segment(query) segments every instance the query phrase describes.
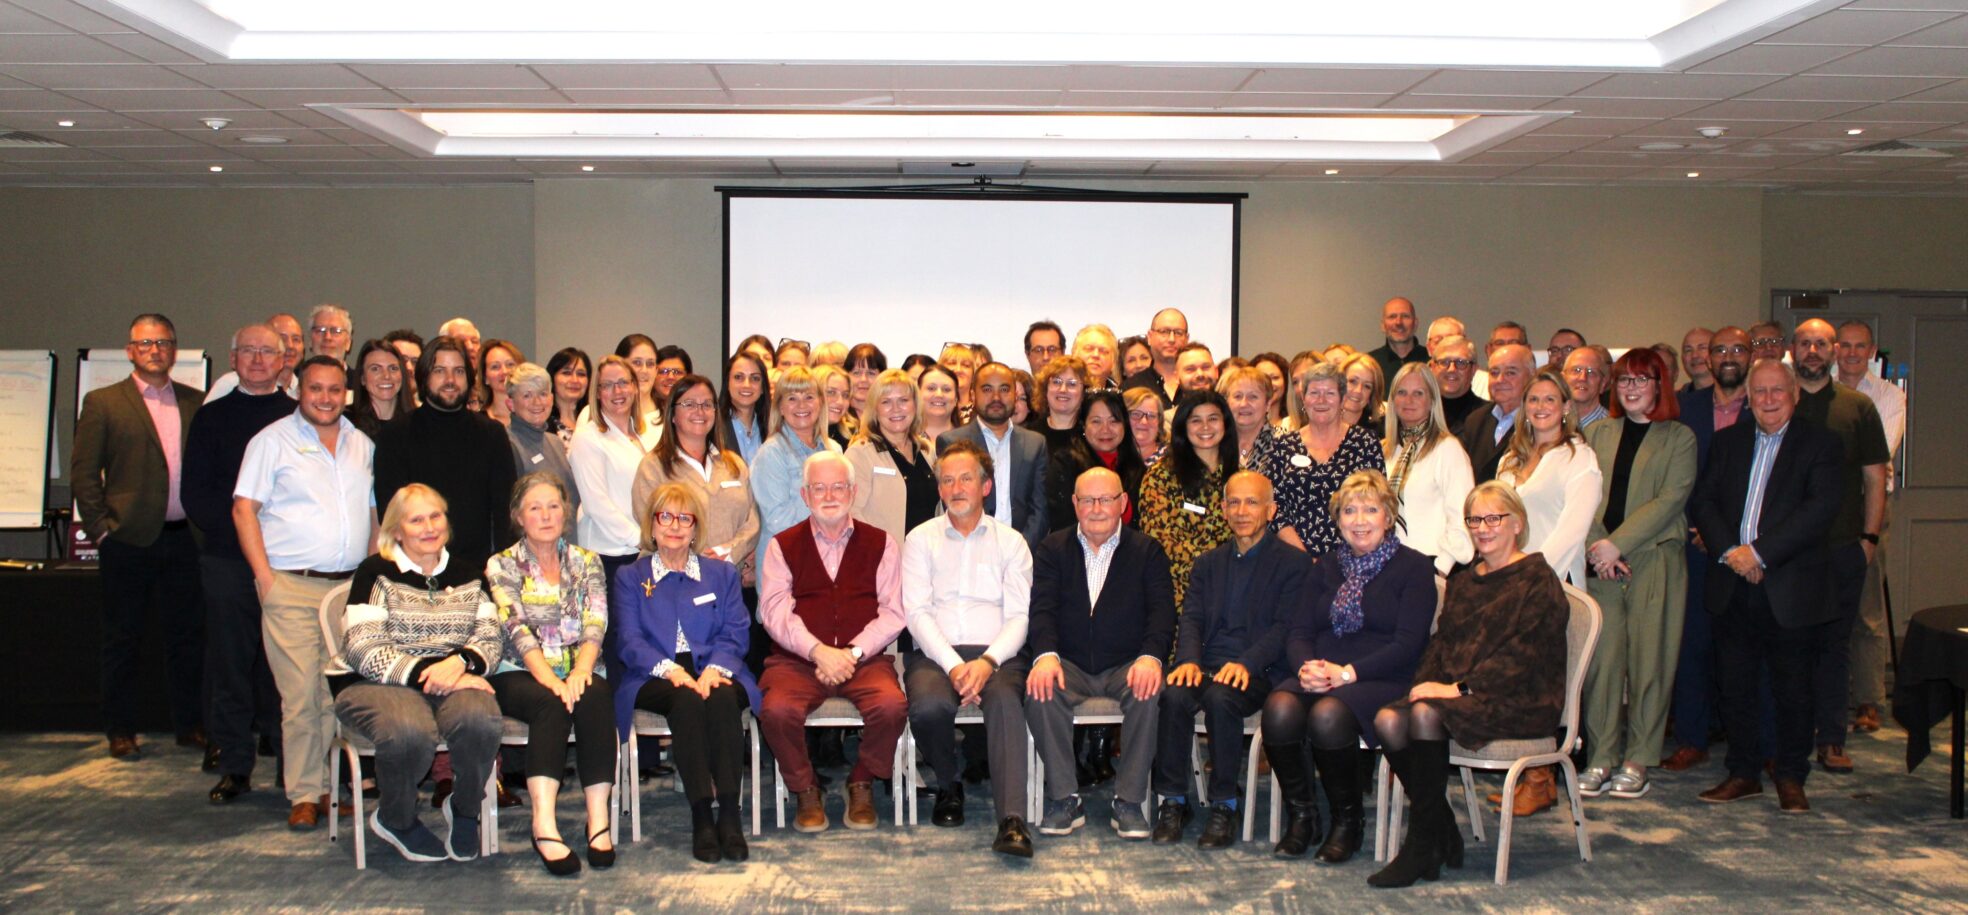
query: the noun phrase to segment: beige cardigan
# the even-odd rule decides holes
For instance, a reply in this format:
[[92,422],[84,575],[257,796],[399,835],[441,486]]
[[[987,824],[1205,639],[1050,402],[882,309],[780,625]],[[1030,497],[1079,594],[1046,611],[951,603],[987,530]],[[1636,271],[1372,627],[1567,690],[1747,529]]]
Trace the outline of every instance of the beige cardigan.
[[721,558],[740,566],[754,554],[762,522],[750,490],[749,469],[736,453],[729,454],[739,471],[735,474],[728,470],[714,448],[708,454],[711,477],[708,481],[688,465],[687,459],[679,455],[675,477],[665,474],[660,460],[653,451],[643,459],[636,473],[632,490],[632,504],[637,520],[646,519],[653,492],[668,482],[680,482],[695,488],[708,506],[708,517],[698,522],[703,526],[700,552],[717,551]]
[[[853,468],[855,496],[852,512],[854,518],[880,528],[899,543],[906,539],[907,492],[905,479],[901,475],[891,454],[867,440],[858,440],[849,445],[844,454]],[[931,453],[929,443],[918,438],[916,446],[920,452]]]

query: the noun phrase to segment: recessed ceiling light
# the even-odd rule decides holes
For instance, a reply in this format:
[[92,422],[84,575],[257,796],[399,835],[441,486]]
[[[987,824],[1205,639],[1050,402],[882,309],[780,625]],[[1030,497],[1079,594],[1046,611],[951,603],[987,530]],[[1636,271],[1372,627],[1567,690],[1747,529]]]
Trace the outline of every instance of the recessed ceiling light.
[[223,166],[213,165],[209,167],[209,171],[216,173],[225,171],[224,170]]
[[240,143],[259,145],[281,145],[289,142],[288,137],[269,135],[249,135],[237,138]]
[[57,122],[58,126],[63,127],[72,127],[76,126],[76,122],[73,120],[62,120]]
[[1696,178],[1700,177],[1700,172],[1696,171],[1691,171],[1686,173],[1686,177],[1691,178]]
[[1340,174],[1340,170],[1335,168],[1329,168],[1324,171],[1324,174],[1330,176]]
[[1667,151],[1680,150],[1686,148],[1686,144],[1671,142],[1649,142],[1651,143],[1640,144],[1637,148],[1644,151]]
[[1864,128],[1852,128],[1846,130],[1846,134],[1850,136],[1857,136],[1864,133]]
[[585,172],[591,172],[595,171],[595,166],[589,165],[581,165],[581,170]]

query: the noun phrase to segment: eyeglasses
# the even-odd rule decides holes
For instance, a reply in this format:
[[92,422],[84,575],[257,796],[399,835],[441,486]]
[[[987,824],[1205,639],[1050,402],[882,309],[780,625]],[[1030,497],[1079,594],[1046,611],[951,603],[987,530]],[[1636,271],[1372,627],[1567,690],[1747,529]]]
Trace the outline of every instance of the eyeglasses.
[[852,490],[852,483],[845,481],[830,483],[814,483],[808,484],[804,487],[808,492],[816,497],[831,494],[837,496],[846,496]]
[[657,511],[653,517],[655,522],[659,526],[688,528],[694,526],[697,520],[693,513],[665,511]]
[[1157,336],[1167,338],[1187,337],[1188,329],[1181,327],[1163,327],[1161,328],[1151,328],[1149,332],[1150,336]]
[[1027,350],[1029,354],[1043,357],[1049,359],[1059,357],[1064,351],[1064,347],[1057,345],[1036,345]]
[[625,380],[616,380],[600,382],[596,387],[603,393],[626,389],[631,389],[635,386],[634,382]]
[[1153,420],[1159,422],[1160,418],[1160,412],[1142,411],[1129,411],[1127,417],[1130,422],[1145,422]]
[[129,345],[140,351],[155,349],[165,349],[174,348],[178,345],[175,339],[164,338],[160,339],[146,339],[130,340]]
[[1048,388],[1068,391],[1081,389],[1083,385],[1079,379],[1068,375],[1059,375],[1051,379],[1048,383]]
[[1473,367],[1474,363],[1471,359],[1440,358],[1433,360],[1434,365],[1443,369],[1459,371],[1466,371]]
[[1749,347],[1741,345],[1724,345],[1720,346],[1710,346],[1710,355],[1747,355],[1750,351]]
[[1600,370],[1592,367],[1581,365],[1568,367],[1565,371],[1569,375],[1575,377],[1590,377],[1602,374]]
[[681,368],[673,367],[659,367],[657,370],[657,375],[663,377],[680,377],[686,374],[686,370]]
[[1097,507],[1106,508],[1115,506],[1125,495],[1120,493],[1106,495],[1094,496],[1074,496],[1074,502],[1082,508],[1093,508]]
[[1468,515],[1463,519],[1466,527],[1471,530],[1483,528],[1499,528],[1504,519],[1514,517],[1507,514]]
[[1780,347],[1784,345],[1784,339],[1780,337],[1763,337],[1750,340],[1753,347]]
[[1640,389],[1657,381],[1654,377],[1647,375],[1621,375],[1616,380],[1617,386],[1623,389]]
[[806,341],[788,337],[786,338],[780,338],[778,342],[778,347],[783,347],[789,344],[796,344],[803,347],[811,345]]
[[349,332],[347,328],[335,326],[313,326],[311,329],[313,333],[318,334],[336,337],[343,336]]
[[263,358],[270,358],[282,355],[282,349],[275,347],[242,347],[234,347],[233,352],[241,357],[248,358],[256,357]]
[[712,401],[681,400],[676,403],[676,409],[680,412],[688,411],[692,412],[703,411],[713,411],[716,407],[716,403]]

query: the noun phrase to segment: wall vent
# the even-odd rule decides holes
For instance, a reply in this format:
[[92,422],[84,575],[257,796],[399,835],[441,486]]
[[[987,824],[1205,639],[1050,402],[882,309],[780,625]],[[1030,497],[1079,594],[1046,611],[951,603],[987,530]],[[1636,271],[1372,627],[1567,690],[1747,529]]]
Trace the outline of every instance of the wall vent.
[[0,148],[69,148],[66,144],[37,135],[21,131],[0,131]]

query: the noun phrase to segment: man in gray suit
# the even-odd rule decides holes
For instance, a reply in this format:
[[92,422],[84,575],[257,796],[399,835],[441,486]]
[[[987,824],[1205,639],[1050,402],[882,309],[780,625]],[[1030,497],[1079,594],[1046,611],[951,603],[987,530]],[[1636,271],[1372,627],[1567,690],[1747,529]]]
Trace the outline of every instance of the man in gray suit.
[[133,761],[141,752],[136,740],[137,655],[147,613],[155,600],[167,644],[171,712],[180,746],[204,747],[201,697],[204,644],[198,549],[180,497],[183,445],[203,393],[170,379],[177,352],[176,330],[168,317],[143,313],[131,323],[126,353],[135,367],[131,377],[86,394],[74,434],[70,479],[81,525],[99,544],[104,640],[102,655],[102,711],[111,757]]
[[972,381],[976,421],[941,434],[935,443],[939,454],[952,442],[965,438],[982,446],[991,458],[994,468],[993,486],[985,498],[985,510],[993,518],[1018,530],[1031,548],[1048,532],[1045,478],[1049,458],[1043,435],[1014,425],[1011,419],[1017,396],[1014,371],[1002,363],[990,362],[976,369]]

